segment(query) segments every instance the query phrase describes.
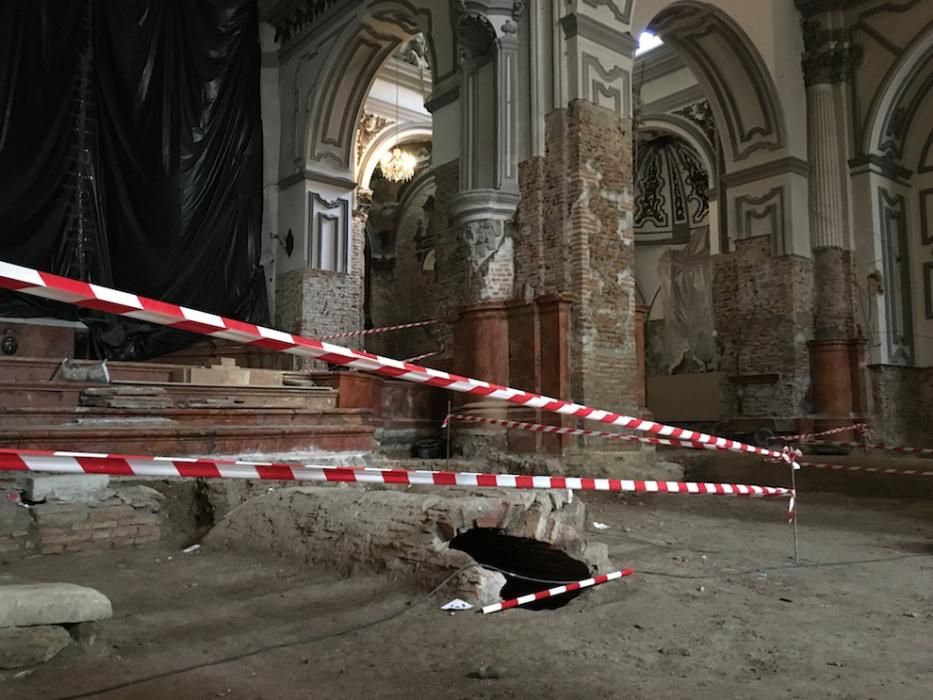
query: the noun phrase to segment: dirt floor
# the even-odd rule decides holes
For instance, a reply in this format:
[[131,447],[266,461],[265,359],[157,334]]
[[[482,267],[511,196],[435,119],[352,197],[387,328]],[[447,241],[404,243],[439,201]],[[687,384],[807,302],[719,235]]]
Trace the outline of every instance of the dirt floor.
[[592,536],[610,544],[613,563],[636,568],[635,576],[594,589],[556,611],[513,610],[493,615],[443,613],[444,591],[410,608],[420,594],[377,575],[338,579],[324,571],[301,570],[285,562],[248,560],[203,549],[194,554],[157,550],[98,555],[47,557],[0,565],[0,576],[71,581],[96,587],[112,598],[115,616],[50,662],[20,679],[8,674],[0,686],[2,698],[419,698],[897,698],[929,698],[933,693],[933,503],[808,495],[799,509],[801,566],[792,566],[792,530],[785,520],[785,502],[723,498],[663,496],[632,498],[589,496],[590,520],[610,525]]

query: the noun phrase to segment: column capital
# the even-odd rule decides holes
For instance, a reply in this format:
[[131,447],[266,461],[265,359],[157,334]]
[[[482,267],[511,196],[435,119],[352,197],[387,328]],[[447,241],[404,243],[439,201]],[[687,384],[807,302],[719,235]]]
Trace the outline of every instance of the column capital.
[[804,54],[802,62],[805,83],[808,88],[816,85],[827,84],[835,84],[847,81],[859,54],[858,48],[847,44],[833,43],[814,51],[809,51]]
[[804,16],[801,21],[801,28],[805,49],[802,59],[802,67],[807,87],[824,84],[836,84],[847,80],[854,65],[860,57],[860,47],[849,43],[849,37],[841,11],[843,3],[838,0],[798,0],[797,4]]

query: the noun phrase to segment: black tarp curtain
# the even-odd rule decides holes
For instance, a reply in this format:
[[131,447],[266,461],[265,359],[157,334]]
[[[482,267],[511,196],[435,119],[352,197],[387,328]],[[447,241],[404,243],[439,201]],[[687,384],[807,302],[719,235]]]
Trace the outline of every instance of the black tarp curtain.
[[[258,22],[256,0],[0,0],[0,259],[250,321],[264,322],[266,313],[264,277],[259,266],[262,192]],[[0,315],[50,315],[83,319],[91,329],[96,355],[122,359],[145,359],[190,343],[196,336],[7,294],[0,298]]]

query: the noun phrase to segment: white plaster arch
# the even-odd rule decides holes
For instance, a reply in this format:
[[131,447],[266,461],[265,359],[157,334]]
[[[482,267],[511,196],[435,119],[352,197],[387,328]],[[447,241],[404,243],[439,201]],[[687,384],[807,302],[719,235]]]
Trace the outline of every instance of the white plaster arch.
[[651,24],[663,40],[675,48],[700,82],[713,110],[729,171],[744,167],[751,161],[785,150],[787,143],[785,120],[771,75],[756,47],[742,27],[718,6],[695,0],[680,0],[667,4],[655,16]]
[[356,127],[363,110],[366,98],[377,76],[379,69],[401,44],[419,32],[424,34],[433,66],[437,66],[440,57],[444,55],[443,67],[449,63],[444,52],[437,52],[434,30],[447,31],[450,10],[447,3],[433,3],[430,9],[402,0],[369,0],[351,17],[331,40],[327,56],[320,71],[322,89],[309,93],[306,112],[304,157],[308,167],[349,175],[353,170]]
[[884,155],[886,135],[896,111],[904,99],[914,92],[921,101],[933,80],[933,29],[927,29],[906,49],[881,83],[883,87],[873,100],[867,116],[863,140],[861,148],[864,154]]
[[361,155],[357,169],[357,183],[360,188],[368,189],[374,172],[382,157],[397,145],[419,141],[430,141],[432,137],[431,124],[412,124],[401,126],[396,130],[394,125],[388,126],[377,135]]
[[[734,90],[743,86],[764,109],[775,112],[774,127],[762,123],[750,125],[780,129],[780,137],[775,139],[757,139],[757,143],[780,143],[780,149],[760,149],[748,154],[741,166],[770,161],[780,157],[791,156],[803,161],[807,160],[806,101],[800,58],[804,51],[799,12],[792,2],[766,2],[758,0],[632,0],[631,15],[631,31],[636,37],[660,16],[692,8],[699,18],[708,15],[715,18],[719,27],[728,28],[733,39],[719,42],[721,49],[716,56],[719,72],[726,72],[725,85]],[[716,36],[702,37],[709,30],[693,20],[687,21],[674,32],[659,32],[666,42],[675,46],[694,43],[698,38],[709,44]],[[693,61],[688,62],[697,76],[708,83],[709,77],[702,78]],[[738,70],[740,63],[751,63],[744,71]],[[756,76],[750,81],[746,76]]]

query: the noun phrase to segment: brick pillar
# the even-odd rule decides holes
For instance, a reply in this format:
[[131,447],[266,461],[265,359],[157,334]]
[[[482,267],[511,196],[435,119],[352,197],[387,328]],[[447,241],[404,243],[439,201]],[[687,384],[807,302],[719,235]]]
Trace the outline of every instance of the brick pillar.
[[562,265],[545,264],[546,285],[565,291],[568,281],[573,300],[572,349],[572,393],[575,399],[601,408],[632,412],[637,411],[634,293],[634,237],[632,211],[632,165],[630,120],[615,112],[582,100],[574,100],[566,107],[547,116],[547,189],[544,220],[549,222],[545,240],[547,259],[564,258]]

